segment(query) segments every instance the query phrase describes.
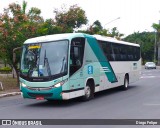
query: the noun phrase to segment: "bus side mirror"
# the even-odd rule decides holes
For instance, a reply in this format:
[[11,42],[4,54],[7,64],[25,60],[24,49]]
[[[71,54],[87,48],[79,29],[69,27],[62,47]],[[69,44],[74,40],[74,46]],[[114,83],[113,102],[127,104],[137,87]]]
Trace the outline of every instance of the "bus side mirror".
[[13,51],[13,63],[15,63],[16,59],[16,53],[15,52],[22,49],[22,47],[16,47],[18,48],[14,48]]

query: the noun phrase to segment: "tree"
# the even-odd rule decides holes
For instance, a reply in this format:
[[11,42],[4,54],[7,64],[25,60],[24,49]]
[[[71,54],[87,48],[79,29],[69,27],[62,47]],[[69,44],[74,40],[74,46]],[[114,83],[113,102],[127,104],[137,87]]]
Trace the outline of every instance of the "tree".
[[[41,32],[44,31],[45,31],[43,35],[57,34],[62,33],[62,27],[54,25],[56,24],[53,19],[47,19],[41,26]],[[42,36],[42,33],[41,34]]]
[[[23,36],[22,29],[25,29],[22,26],[27,23],[27,18],[25,14],[24,16],[24,11],[22,11],[20,5],[13,3],[12,5],[11,3],[7,9],[5,9],[3,14],[1,14],[0,19],[1,23],[0,30],[1,35],[0,36],[0,54],[2,59],[5,59],[10,66],[15,69],[17,75],[18,75],[17,64],[17,62],[14,63],[12,59],[13,55],[12,52],[14,48],[19,47],[20,47],[23,39],[27,39],[26,38],[24,34]],[[12,16],[9,15],[12,14]],[[22,23],[23,21],[23,25]]]
[[23,3],[22,8],[19,4],[13,3],[11,5],[10,3],[8,8],[3,10],[5,11],[0,16],[0,57],[4,60],[6,60],[9,65],[14,69],[15,69],[17,76],[17,80],[19,80],[18,77],[18,70],[17,63],[19,62],[20,58],[20,54],[17,54],[16,59],[18,61],[13,62],[13,49],[18,48],[16,47],[21,47],[24,41],[29,38],[46,34],[47,32],[47,30],[46,29],[41,27],[44,23],[42,16],[41,18],[40,15],[41,11],[39,9],[35,8],[31,8],[29,11],[29,13],[26,13],[26,10],[27,4],[24,0]]
[[120,33],[117,29],[117,27],[112,28],[111,30],[103,29],[103,28],[99,20],[97,20],[91,25],[90,25],[86,31],[81,31],[81,30],[78,32],[85,32],[83,33],[93,34],[91,35],[96,34],[97,34],[101,35],[115,38],[119,40],[121,40],[122,36],[124,36],[124,34]]
[[155,24],[155,23],[151,26],[158,32],[156,32],[158,39],[159,43],[160,41],[160,24]]
[[116,39],[120,40],[123,35],[124,37],[124,34],[120,33],[117,29],[117,27],[113,27],[115,28],[112,28],[110,33],[109,36],[112,37],[116,38]]
[[153,23],[152,27],[156,30],[156,34],[155,32],[157,38],[157,42],[160,43],[160,24],[157,24]]
[[92,33],[97,34],[99,34],[103,29],[103,28],[99,20],[96,20],[91,27],[92,31],[91,29]]
[[56,9],[54,10],[55,16],[55,20],[56,26],[58,26],[62,28],[62,32],[73,32],[74,30],[75,29],[80,27],[84,24],[86,24],[88,20],[87,19],[86,14],[85,16],[85,11],[81,9],[81,8],[76,5],[74,5],[70,7],[68,11],[67,11],[63,9],[60,10]]

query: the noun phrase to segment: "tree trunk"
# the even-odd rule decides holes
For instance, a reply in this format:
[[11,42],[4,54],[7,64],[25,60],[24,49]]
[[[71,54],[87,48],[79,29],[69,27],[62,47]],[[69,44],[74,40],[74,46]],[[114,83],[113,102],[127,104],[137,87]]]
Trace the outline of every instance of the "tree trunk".
[[16,63],[16,53],[14,52],[21,50],[22,47],[17,47],[13,49],[13,56],[12,54],[13,59],[12,57],[13,63],[13,69],[15,70],[16,74],[17,82],[17,86],[19,86],[19,81],[20,83],[19,78],[19,72],[17,68],[17,66],[18,60]]
[[15,77],[14,71],[15,73],[15,71],[13,67],[12,69],[12,77],[14,80]]
[[19,78],[19,72],[16,65],[13,65],[13,70],[15,70],[16,74],[17,82],[17,86],[19,86],[19,81],[20,83]]

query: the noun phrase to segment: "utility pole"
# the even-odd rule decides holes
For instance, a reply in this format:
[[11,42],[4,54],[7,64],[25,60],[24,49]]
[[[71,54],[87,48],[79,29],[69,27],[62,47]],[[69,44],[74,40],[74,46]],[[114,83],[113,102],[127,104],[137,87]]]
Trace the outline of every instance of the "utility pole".
[[[160,41],[159,32],[157,30],[157,37],[159,37],[155,39],[158,39],[156,43],[157,48],[158,46],[158,52],[157,50],[158,54],[158,58],[157,62],[159,62],[156,64],[160,65]],[[160,24],[160,19],[159,21],[159,26]]]
[[157,44],[157,35],[156,37],[157,32],[155,31],[154,30],[155,37],[154,50],[154,61],[156,64],[156,52],[157,54],[156,50],[157,52],[157,46],[156,48]]

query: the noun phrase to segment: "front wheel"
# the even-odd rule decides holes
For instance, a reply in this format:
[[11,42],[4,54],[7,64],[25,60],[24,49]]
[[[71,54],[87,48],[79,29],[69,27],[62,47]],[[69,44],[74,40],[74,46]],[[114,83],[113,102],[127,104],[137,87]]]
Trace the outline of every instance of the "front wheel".
[[94,88],[93,90],[94,87],[92,86],[95,86],[90,84],[92,83],[87,82],[87,84],[84,90],[84,94],[85,93],[83,97],[82,98],[83,101],[87,101],[93,98],[94,96]]

